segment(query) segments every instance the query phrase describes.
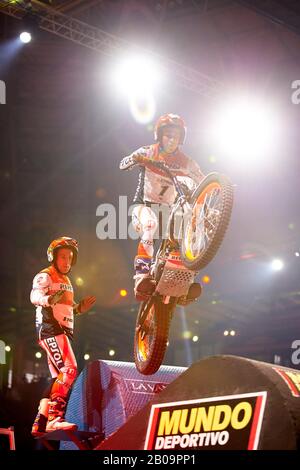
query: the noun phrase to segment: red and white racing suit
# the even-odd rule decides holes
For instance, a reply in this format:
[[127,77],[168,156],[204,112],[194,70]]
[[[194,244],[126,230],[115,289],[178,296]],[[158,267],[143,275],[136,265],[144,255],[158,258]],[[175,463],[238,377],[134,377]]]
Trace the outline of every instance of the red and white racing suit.
[[[39,345],[46,351],[51,376],[56,379],[52,387],[51,394],[52,398],[56,396],[65,398],[77,374],[77,364],[70,341],[73,336],[74,312],[73,313],[74,301],[73,288],[68,276],[62,274],[52,265],[43,270],[35,276],[30,296],[30,300],[36,307],[36,327]],[[54,305],[48,305],[49,296],[61,290],[65,291],[60,300]]]
[[[138,204],[133,210],[132,217],[133,228],[142,236],[138,246],[138,251],[135,261],[136,274],[147,274],[154,251],[153,243],[154,235],[158,226],[158,220],[156,215],[150,206],[154,204],[160,204],[169,207],[173,205],[177,195],[176,190],[171,179],[161,170],[150,166],[148,167],[143,165],[140,168],[138,184],[134,199],[134,202]],[[123,159],[120,164],[120,169],[126,169],[131,167],[134,156],[141,155],[151,160],[163,162],[167,165],[172,173],[178,177],[178,180],[184,182],[192,190],[204,177],[198,164],[178,149],[172,154],[168,154],[162,150],[159,143],[148,146],[145,146],[138,149],[128,156]]]

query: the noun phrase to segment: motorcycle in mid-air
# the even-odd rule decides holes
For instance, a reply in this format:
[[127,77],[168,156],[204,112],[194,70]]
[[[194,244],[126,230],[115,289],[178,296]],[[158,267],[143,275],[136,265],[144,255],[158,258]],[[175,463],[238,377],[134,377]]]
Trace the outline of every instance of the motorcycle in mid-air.
[[[152,166],[165,173],[172,181],[177,193],[177,197],[168,217],[166,233],[169,235],[162,240],[150,269],[151,276],[154,281],[155,287],[150,295],[140,304],[137,316],[134,337],[134,361],[139,372],[145,375],[153,374],[158,370],[162,363],[168,343],[170,324],[176,305],[186,305],[196,299],[193,290],[197,291],[198,284],[193,281],[200,270],[207,266],[216,254],[221,244],[230,220],[233,203],[233,186],[228,177],[218,173],[210,173],[201,182],[191,194],[186,188],[170,170],[165,163],[151,160],[145,157],[140,157],[137,165]],[[178,224],[178,212],[180,221]]]

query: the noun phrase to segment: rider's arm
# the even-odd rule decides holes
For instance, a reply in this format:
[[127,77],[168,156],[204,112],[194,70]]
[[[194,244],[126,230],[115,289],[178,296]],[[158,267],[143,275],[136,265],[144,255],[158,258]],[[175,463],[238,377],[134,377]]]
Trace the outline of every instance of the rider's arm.
[[147,152],[145,147],[141,147],[128,156],[124,157],[121,161],[119,167],[122,170],[127,170],[131,169],[138,163],[139,159],[139,157],[148,157]]
[[79,303],[73,303],[73,310],[75,315],[79,315],[87,312],[92,308],[96,301],[96,297],[94,296],[86,296],[88,297],[84,297]]
[[46,294],[50,291],[51,280],[50,276],[46,273],[39,273],[34,277],[32,289],[30,295],[30,301],[36,306],[49,307],[49,297],[51,296]]
[[136,165],[136,159],[134,154],[131,154],[131,155],[124,157],[120,163],[119,168],[122,170],[128,170],[134,168],[132,167]]

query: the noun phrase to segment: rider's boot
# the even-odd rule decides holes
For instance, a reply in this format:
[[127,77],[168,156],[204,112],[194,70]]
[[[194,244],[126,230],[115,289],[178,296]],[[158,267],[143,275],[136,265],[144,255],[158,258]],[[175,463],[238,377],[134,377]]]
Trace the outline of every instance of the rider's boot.
[[48,421],[46,427],[46,432],[49,432],[57,430],[77,430],[77,424],[67,422],[64,418],[66,405],[66,402],[64,398],[57,396],[50,401],[49,402]]
[[33,436],[37,436],[42,433],[46,433],[46,428],[48,417],[49,398],[44,398],[40,400],[40,401],[37,415],[36,415],[32,428],[31,433]]
[[192,283],[190,287],[187,295],[187,299],[190,300],[195,300],[201,296],[202,292],[202,287],[200,283]]
[[135,282],[134,291],[135,297],[137,301],[142,301],[147,299],[151,295],[155,288],[155,282],[150,276],[150,269],[152,258],[144,256],[136,256],[134,264],[135,266],[135,277],[134,275]]
[[193,302],[199,298],[201,296],[202,292],[202,287],[200,283],[192,283],[187,294],[188,295],[183,296],[178,299],[177,304],[180,305],[184,306],[189,304]]

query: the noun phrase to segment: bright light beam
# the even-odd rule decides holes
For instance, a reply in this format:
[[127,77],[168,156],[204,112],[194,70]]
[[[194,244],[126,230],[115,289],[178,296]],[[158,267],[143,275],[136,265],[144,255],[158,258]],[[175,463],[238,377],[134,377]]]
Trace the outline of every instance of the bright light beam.
[[274,259],[271,264],[272,269],[275,271],[279,271],[283,268],[284,264],[282,260],[278,259]]
[[[184,343],[186,356],[186,362],[187,366],[189,366],[193,363],[191,346],[189,340],[190,339],[184,339]],[[185,310],[183,306],[179,306],[179,310],[180,314],[182,329],[183,332],[188,331],[186,316]]]
[[141,56],[136,55],[134,56],[128,57],[122,60],[118,63],[113,71],[113,80],[118,90],[127,96],[138,96],[148,91],[152,91],[159,82],[160,78],[159,66],[149,59]]
[[262,157],[265,158],[271,154],[272,149],[276,148],[275,143],[278,136],[278,126],[276,116],[276,112],[266,103],[261,102],[254,97],[248,97],[231,98],[221,108],[217,110],[217,116],[213,118],[211,134],[212,142],[216,142],[218,146],[218,153],[239,161],[240,164],[248,166],[259,160],[260,165],[262,162]]
[[139,124],[147,124],[153,121],[156,109],[156,105],[154,95],[154,91],[162,81],[162,73],[158,64],[152,60],[143,56],[133,55],[123,59],[113,68],[111,79],[117,91],[128,100],[130,110],[133,117]]

